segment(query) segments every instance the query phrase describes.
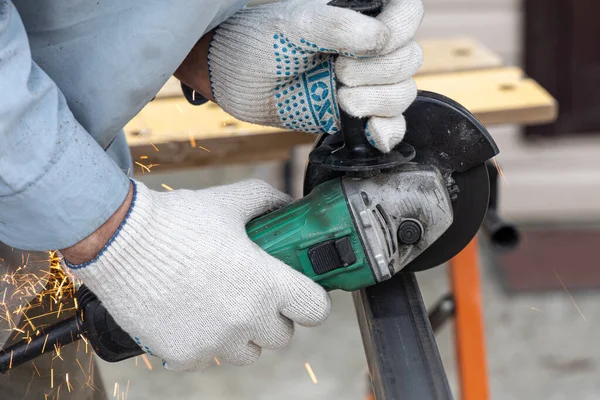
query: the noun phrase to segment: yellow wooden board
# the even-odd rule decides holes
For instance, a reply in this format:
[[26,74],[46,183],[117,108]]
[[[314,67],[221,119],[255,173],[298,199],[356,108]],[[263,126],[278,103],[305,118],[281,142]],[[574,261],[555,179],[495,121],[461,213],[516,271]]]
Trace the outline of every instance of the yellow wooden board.
[[[161,164],[161,169],[257,161],[265,161],[285,158],[293,146],[314,142],[314,136],[246,123],[234,119],[212,103],[199,107],[188,104],[186,100],[180,97],[158,99],[148,104],[125,128],[135,159],[145,164]],[[526,78],[520,68],[512,67],[464,72],[418,76],[416,80],[419,88],[444,94],[463,105],[472,112],[486,125],[501,124],[527,124],[551,122],[557,115],[557,106],[555,100],[533,80]]]
[[488,49],[480,43],[470,38],[453,38],[449,39],[428,39],[418,40],[423,51],[424,59],[424,63],[418,74],[422,75],[449,72],[491,68],[499,67],[503,65],[502,58]]
[[[424,59],[424,63],[418,74],[422,75],[438,73],[490,68],[498,67],[502,65],[502,60],[500,56],[494,53],[478,42],[472,39],[457,37],[459,38],[441,39],[424,39],[419,41],[423,51]],[[180,83],[176,78],[171,78],[158,94],[156,98],[171,97],[181,97],[182,93]]]
[[534,80],[526,77],[521,69],[516,67],[494,69],[421,76],[415,78],[419,89],[433,91],[448,96],[461,104],[473,113],[484,125],[507,124],[538,124],[551,122],[556,118],[558,110],[557,104],[553,97]]

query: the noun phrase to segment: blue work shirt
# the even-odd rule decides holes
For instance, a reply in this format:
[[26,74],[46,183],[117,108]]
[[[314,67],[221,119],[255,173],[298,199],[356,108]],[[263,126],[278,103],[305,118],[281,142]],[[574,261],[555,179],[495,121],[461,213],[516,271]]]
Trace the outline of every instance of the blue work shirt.
[[200,38],[246,4],[246,0],[53,0],[0,0],[0,241],[23,250],[45,250],[66,248],[85,238],[102,225],[122,204],[129,189],[127,170],[131,161],[122,129],[159,91]]

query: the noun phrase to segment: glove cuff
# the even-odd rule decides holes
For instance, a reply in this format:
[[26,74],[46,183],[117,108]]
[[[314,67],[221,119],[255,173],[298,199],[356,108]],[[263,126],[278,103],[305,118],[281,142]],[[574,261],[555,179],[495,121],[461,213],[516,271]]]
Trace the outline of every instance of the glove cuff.
[[[87,267],[97,262],[108,250],[112,244],[119,236],[121,232],[129,222],[135,206],[140,203],[146,203],[149,199],[149,189],[142,184],[130,179],[133,189],[133,194],[131,204],[127,213],[118,228],[110,239],[98,254],[90,261],[80,264],[72,264],[66,260],[64,260],[65,265],[71,270],[79,270]],[[141,189],[141,195],[139,194]]]
[[154,214],[156,195],[142,183],[133,181],[134,192],[133,200],[126,216],[113,236],[93,260],[79,265],[74,265],[65,260],[63,262],[70,272],[83,282],[105,303],[109,295],[111,302],[120,297],[115,291],[140,292],[147,291],[149,286],[154,286],[155,277],[162,274],[158,269],[161,263],[141,262],[147,270],[139,271],[140,260],[156,260],[161,258],[161,250],[157,249],[152,245],[153,241],[150,237],[157,218]]

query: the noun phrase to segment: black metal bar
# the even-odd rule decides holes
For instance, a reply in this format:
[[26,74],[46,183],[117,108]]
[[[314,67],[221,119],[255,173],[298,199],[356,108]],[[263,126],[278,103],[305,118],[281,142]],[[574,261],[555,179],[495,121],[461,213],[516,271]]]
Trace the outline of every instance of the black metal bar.
[[452,396],[425,306],[414,273],[400,273],[388,281],[355,293],[354,298],[368,363],[374,393],[377,400],[451,400]]
[[47,334],[43,333],[36,337],[28,344],[26,340],[21,341],[7,348],[0,350],[0,373],[4,374],[10,369],[16,367],[34,359],[45,353],[50,352],[55,350],[55,345],[62,346],[78,341],[79,327],[76,315],[54,324]]

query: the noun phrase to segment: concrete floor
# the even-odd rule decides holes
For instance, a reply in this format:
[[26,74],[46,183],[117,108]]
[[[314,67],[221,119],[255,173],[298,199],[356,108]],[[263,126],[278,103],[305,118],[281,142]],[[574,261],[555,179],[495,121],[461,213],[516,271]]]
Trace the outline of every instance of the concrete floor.
[[[600,330],[600,292],[571,293],[585,320],[566,292],[511,295],[502,289],[495,273],[492,257],[485,254],[482,258],[483,298],[487,336],[488,364],[492,399],[503,400],[572,399],[583,400],[600,398],[600,348],[597,337]],[[117,365],[101,364],[101,370],[110,395],[117,381],[121,390],[130,382],[128,400],[169,399],[218,399],[222,400],[245,399],[312,399],[363,399],[367,388],[367,368],[350,294],[333,292],[333,314],[323,326],[313,329],[299,328],[291,346],[278,352],[266,351],[257,364],[246,368],[216,365],[201,373],[176,373],[163,370],[158,359],[151,359],[153,367],[150,372],[143,362],[128,361]],[[231,182],[247,177],[262,177],[279,187],[282,179],[273,164],[244,169],[243,177],[237,168],[225,168],[202,174],[191,172],[175,176],[154,174],[142,177],[150,186],[158,188],[162,182],[174,187],[200,187],[221,182]],[[419,274],[419,279],[426,304],[430,305],[449,290],[445,267]],[[454,352],[453,327],[451,322],[437,334],[438,345],[453,389],[458,399]],[[304,365],[309,362],[318,380],[318,384],[313,384]]]

